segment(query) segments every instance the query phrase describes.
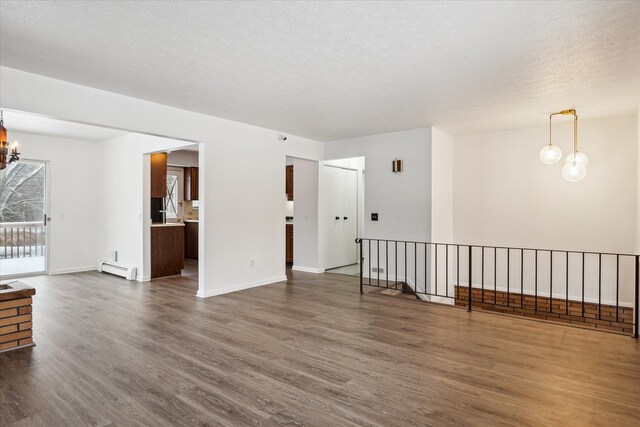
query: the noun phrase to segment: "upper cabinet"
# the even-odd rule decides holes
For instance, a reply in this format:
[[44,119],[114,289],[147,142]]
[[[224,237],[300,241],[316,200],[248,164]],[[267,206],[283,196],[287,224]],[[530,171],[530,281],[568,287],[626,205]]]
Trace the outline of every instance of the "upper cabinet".
[[152,198],[163,198],[167,196],[167,188],[166,184],[167,178],[167,153],[157,153],[155,154],[151,154],[151,167],[150,194]]
[[285,189],[288,201],[293,201],[294,172],[293,165],[290,165],[286,166],[286,185]]
[[199,172],[197,167],[186,167],[184,177],[185,177],[184,184],[184,196],[185,200],[190,201],[199,200],[199,189],[198,185],[199,181]]

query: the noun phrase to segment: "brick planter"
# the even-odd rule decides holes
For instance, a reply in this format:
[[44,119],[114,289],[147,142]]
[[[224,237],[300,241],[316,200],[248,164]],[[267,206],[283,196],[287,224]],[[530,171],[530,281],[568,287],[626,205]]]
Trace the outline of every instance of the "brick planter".
[[35,345],[32,338],[32,296],[35,295],[35,289],[20,282],[12,282],[5,285],[0,285],[0,352],[14,350]]
[[[473,309],[478,309],[534,318],[581,327],[608,331],[628,335],[633,334],[633,308],[619,306],[616,314],[616,306],[602,304],[599,308],[597,303],[584,302],[584,315],[581,301],[570,301],[567,309],[566,301],[554,298],[552,302],[548,297],[537,296],[537,305],[535,296],[525,294],[521,303],[521,294],[512,292],[507,296],[507,292],[501,291],[496,291],[484,289],[484,302],[482,302],[482,289],[473,288],[472,294],[473,298]],[[468,287],[456,287],[458,298],[454,301],[457,306],[468,306]]]

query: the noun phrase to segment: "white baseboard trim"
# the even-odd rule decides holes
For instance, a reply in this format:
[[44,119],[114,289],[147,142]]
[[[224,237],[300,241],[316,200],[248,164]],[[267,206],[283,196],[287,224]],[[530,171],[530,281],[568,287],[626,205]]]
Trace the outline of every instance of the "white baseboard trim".
[[275,283],[281,282],[287,280],[286,276],[280,276],[247,283],[243,283],[212,290],[204,292],[202,290],[198,290],[196,296],[200,298],[206,298],[224,294],[252,288]]
[[320,274],[325,272],[325,270],[323,269],[318,268],[308,267],[293,265],[292,268],[293,271],[298,271],[303,272]]
[[95,266],[86,266],[84,267],[80,267],[61,269],[51,270],[49,271],[49,275],[54,275],[67,274],[83,272],[92,271],[97,271],[97,267]]

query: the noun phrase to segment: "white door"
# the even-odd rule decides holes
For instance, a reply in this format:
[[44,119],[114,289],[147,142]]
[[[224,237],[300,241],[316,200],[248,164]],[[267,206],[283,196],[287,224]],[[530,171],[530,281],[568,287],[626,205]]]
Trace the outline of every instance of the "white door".
[[340,173],[341,169],[335,167],[325,166],[325,171],[327,194],[328,209],[327,228],[327,250],[326,268],[332,268],[346,264],[341,264],[342,256],[341,252],[342,246],[342,232],[341,207],[342,201],[340,189]]
[[180,219],[182,219],[182,210],[184,198],[183,192],[184,188],[184,169],[175,167],[167,167],[167,196],[165,200],[166,210],[166,218],[167,222],[176,222]]
[[0,279],[46,273],[48,269],[49,252],[48,247],[48,231],[50,219],[47,215],[48,203],[48,178],[47,163],[42,161],[22,160],[8,166],[0,172]]
[[357,263],[357,246],[354,241],[357,236],[357,200],[358,196],[357,171],[329,166],[325,166],[328,210],[327,227],[327,245],[326,268],[328,269]]

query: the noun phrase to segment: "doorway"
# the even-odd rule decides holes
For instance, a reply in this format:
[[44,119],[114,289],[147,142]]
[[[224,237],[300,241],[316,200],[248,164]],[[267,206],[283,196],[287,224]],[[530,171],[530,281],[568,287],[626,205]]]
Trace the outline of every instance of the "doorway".
[[48,199],[48,177],[47,162],[32,160],[21,160],[16,163],[9,164],[6,169],[0,172],[0,277],[5,278],[44,274],[48,273],[48,229],[50,219],[47,215]]
[[329,165],[324,165],[328,192],[327,205],[329,214],[327,232],[327,244],[329,248],[326,259],[326,268],[330,269],[357,264],[357,249],[355,242],[357,235],[357,222],[358,175],[356,170]]
[[323,162],[321,169],[324,206],[323,220],[324,224],[324,266],[326,272],[352,275],[359,274],[359,260],[358,247],[354,240],[362,233],[364,213],[364,157],[333,160]]

